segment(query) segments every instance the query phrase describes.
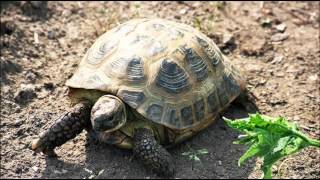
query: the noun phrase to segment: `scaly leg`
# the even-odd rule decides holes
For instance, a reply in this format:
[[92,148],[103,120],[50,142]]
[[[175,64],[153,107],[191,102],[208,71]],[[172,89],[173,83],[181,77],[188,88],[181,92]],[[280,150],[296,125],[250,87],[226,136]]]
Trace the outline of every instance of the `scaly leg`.
[[248,113],[259,113],[260,111],[257,105],[256,104],[255,100],[256,98],[254,96],[249,90],[245,89],[235,100],[235,104],[237,104],[241,105],[245,108]]
[[88,128],[91,126],[90,119],[91,104],[87,101],[82,101],[74,106],[72,109],[66,112],[61,116],[45,131],[40,134],[39,138],[35,139],[32,143],[32,149],[37,152],[41,152],[40,151],[49,156],[56,156],[54,149],[55,147],[60,146],[69,140],[74,138],[80,133],[81,133],[84,128]]
[[133,151],[134,155],[147,167],[152,169],[151,170],[155,172],[156,174],[166,176],[172,176],[174,173],[174,164],[171,156],[167,150],[165,148],[158,144],[153,135],[152,131],[144,128],[140,128],[135,131],[134,138],[134,146]]

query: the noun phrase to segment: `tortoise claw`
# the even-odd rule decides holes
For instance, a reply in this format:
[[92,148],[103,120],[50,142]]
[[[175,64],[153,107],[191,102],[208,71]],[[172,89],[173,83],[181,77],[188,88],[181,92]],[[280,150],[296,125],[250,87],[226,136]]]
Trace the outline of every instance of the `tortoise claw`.
[[31,149],[36,153],[41,153],[41,152],[49,157],[57,157],[57,154],[55,153],[53,149],[49,149],[44,147],[46,146],[42,143],[41,138],[38,138],[36,139],[31,142]]
[[39,138],[32,141],[31,145],[31,149],[36,152],[42,152],[46,155],[52,157],[57,157],[56,153],[54,152],[54,148],[63,144],[69,140],[73,138],[78,134],[85,128],[87,128],[90,124],[90,111],[91,107],[87,102],[82,102],[73,107],[71,111],[65,113],[56,120],[50,127],[50,128],[40,134]]

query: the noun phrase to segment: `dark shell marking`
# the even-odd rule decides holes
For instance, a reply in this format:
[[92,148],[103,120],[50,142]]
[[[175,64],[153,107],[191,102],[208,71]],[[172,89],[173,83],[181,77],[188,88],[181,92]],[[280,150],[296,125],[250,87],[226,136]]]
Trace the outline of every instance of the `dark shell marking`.
[[230,74],[229,76],[223,75],[222,79],[223,79],[225,90],[226,88],[226,92],[224,93],[228,94],[229,98],[231,97],[235,97],[235,96],[239,95],[241,90],[239,85],[237,83],[233,76]]
[[167,59],[166,59],[164,60],[163,60],[158,74],[156,80],[156,85],[165,89],[167,92],[172,93],[179,93],[183,91],[188,89],[190,86],[188,81],[188,77],[184,70],[177,65],[176,63],[171,60]]
[[188,65],[192,71],[196,76],[197,77],[197,81],[201,81],[205,79],[208,75],[208,71],[207,66],[200,56],[195,52],[192,48],[182,47],[182,49],[186,55],[186,60],[188,64]]
[[184,126],[188,126],[193,124],[193,119],[192,108],[191,106],[187,106],[181,109],[181,114],[182,122]]
[[206,41],[201,38],[197,36],[196,39],[198,41],[199,45],[205,49],[208,48],[209,44],[206,42],[208,41]]
[[205,52],[209,58],[213,66],[217,66],[222,58],[221,57],[221,56],[217,50],[216,50],[211,46],[208,44],[208,42],[203,39],[199,37],[196,37],[197,40],[199,44],[205,51]]
[[217,93],[220,103],[221,107],[225,107],[225,105],[227,105],[229,101],[230,97],[227,92],[228,89],[226,88],[224,83],[223,82],[218,86],[217,87]]
[[211,92],[207,98],[208,110],[211,113],[216,113],[219,109],[219,104],[220,106],[218,98],[216,96],[216,91],[212,91],[214,92]]
[[221,85],[217,87],[218,95],[218,96],[220,100],[221,107],[225,107],[232,97],[238,96],[240,92],[240,88],[235,79],[230,74],[229,76],[223,75],[221,83]]
[[88,59],[87,59],[90,64],[98,64],[103,60],[104,56],[112,51],[118,45],[118,41],[110,41],[103,43],[99,48],[95,49],[91,49],[88,55]]
[[203,99],[199,99],[201,100],[196,101],[193,106],[194,106],[195,114],[197,122],[198,121],[202,120],[204,118],[205,112],[205,104]]
[[210,57],[211,62],[213,66],[217,66],[221,60],[221,57],[218,52],[216,52],[212,47],[210,50],[209,48],[207,52],[209,59]]
[[159,122],[160,123],[163,111],[163,107],[160,105],[156,104],[152,104],[148,107],[147,112],[147,117],[152,120],[156,122]]
[[137,57],[133,57],[129,62],[127,68],[128,80],[132,82],[137,82],[135,83],[141,82],[144,78],[144,72],[143,65],[143,61],[141,61],[141,58]]
[[121,92],[121,96],[123,97],[123,101],[127,103],[129,105],[134,108],[138,108],[145,100],[146,98],[143,92],[137,91],[131,91],[125,90]]
[[178,117],[176,109],[168,108],[170,109],[167,109],[164,115],[163,121],[167,121],[162,123],[165,123],[166,125],[166,122],[169,124],[174,126],[175,127],[179,129],[181,125],[180,121]]

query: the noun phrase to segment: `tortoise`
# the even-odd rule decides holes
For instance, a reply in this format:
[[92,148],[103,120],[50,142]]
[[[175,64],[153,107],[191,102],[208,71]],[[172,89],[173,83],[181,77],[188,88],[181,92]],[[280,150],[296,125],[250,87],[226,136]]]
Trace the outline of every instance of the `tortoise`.
[[[32,143],[32,149],[37,152],[42,152],[49,156],[56,156],[54,148],[63,144],[85,130],[100,142],[111,144],[123,149],[132,149],[135,157],[157,174],[161,175],[172,176],[175,170],[174,162],[167,148],[180,143],[208,127],[225,108],[238,97],[247,97],[245,82],[240,73],[221,52],[215,43],[202,33],[188,25],[164,19],[152,19],[145,18],[130,20],[108,31],[99,37],[88,50],[82,59],[78,68],[73,75],[66,83],[69,88],[69,96],[73,106],[70,110],[61,115],[48,129],[43,132]],[[241,98],[246,105],[248,98]]]

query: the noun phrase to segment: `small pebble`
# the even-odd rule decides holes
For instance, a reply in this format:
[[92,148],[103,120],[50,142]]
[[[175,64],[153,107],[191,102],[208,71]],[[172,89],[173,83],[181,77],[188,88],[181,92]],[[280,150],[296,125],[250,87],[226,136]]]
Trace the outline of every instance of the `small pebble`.
[[52,91],[54,88],[54,84],[50,82],[48,83],[44,83],[44,87],[47,91],[48,90]]
[[35,171],[38,171],[40,169],[38,167],[34,166],[31,168]]
[[17,92],[15,93],[14,98],[17,103],[23,103],[27,102],[31,100],[37,96],[35,92],[35,86],[34,86],[30,84],[21,84],[21,85]]
[[271,27],[272,23],[273,22],[269,19],[264,19],[263,21],[262,19],[261,26],[264,27]]
[[272,64],[277,64],[281,62],[282,62],[283,58],[284,58],[283,55],[276,55],[271,63]]
[[233,34],[232,34],[227,33],[223,35],[223,44],[234,44],[234,39],[235,41]]
[[318,79],[318,75],[316,74],[309,76],[308,79],[310,81],[317,81]]
[[286,27],[286,25],[284,24],[280,24],[276,26],[276,28],[279,32],[283,33],[285,31]]
[[31,71],[29,71],[25,74],[27,75],[25,76],[28,82],[33,83],[35,83],[37,76],[36,74]]
[[11,35],[14,31],[16,28],[16,26],[13,21],[3,21],[5,22],[1,22],[0,31],[1,36],[2,34],[6,34]]
[[283,41],[287,39],[288,39],[289,35],[288,34],[284,34],[278,33],[272,36],[271,37],[271,41],[274,42],[278,42]]
[[57,35],[56,31],[48,31],[48,36],[47,34],[48,39],[56,39]]
[[21,174],[23,169],[21,168],[23,167],[19,166],[15,169],[15,173],[20,174]]
[[178,12],[183,15],[187,13],[187,9],[183,9]]
[[17,127],[21,126],[23,124],[23,120],[21,119],[16,119],[14,123],[14,126]]

